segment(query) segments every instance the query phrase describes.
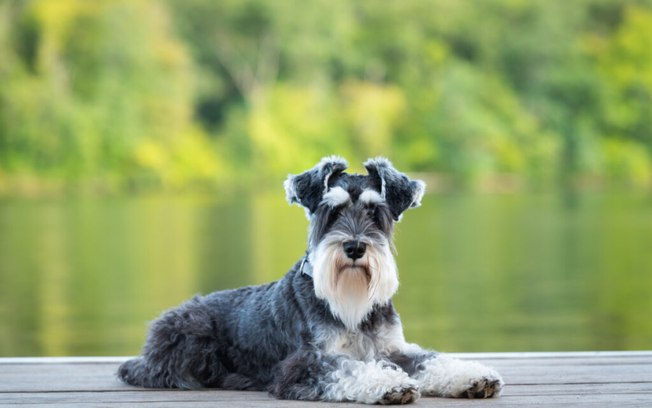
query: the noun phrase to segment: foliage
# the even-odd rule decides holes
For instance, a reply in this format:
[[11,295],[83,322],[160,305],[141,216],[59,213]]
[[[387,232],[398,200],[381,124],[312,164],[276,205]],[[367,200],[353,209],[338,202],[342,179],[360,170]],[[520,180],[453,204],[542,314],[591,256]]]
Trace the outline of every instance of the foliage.
[[82,0],[0,0],[0,190],[22,189],[26,179],[37,186],[78,186],[112,190],[210,188],[274,181],[311,165],[324,154],[342,154],[355,164],[373,155],[387,155],[407,170],[447,174],[461,184],[478,186],[503,175],[548,184],[585,175],[605,182],[646,188],[652,180],[652,2],[648,0],[579,0],[571,2],[538,0],[500,0],[468,2],[449,0],[335,1],[203,0],[109,0],[95,3]]

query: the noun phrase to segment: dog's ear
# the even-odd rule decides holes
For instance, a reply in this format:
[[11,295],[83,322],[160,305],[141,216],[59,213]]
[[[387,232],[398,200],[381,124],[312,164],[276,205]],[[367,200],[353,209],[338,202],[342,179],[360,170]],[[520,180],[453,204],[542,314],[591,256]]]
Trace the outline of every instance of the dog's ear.
[[330,156],[324,158],[315,166],[311,169],[298,175],[289,175],[284,184],[287,199],[290,204],[297,203],[307,209],[310,215],[315,212],[324,195],[329,190],[328,182],[331,177],[346,170],[348,164],[343,158],[336,156]]
[[425,191],[425,183],[420,180],[411,180],[404,174],[396,170],[393,166],[390,161],[385,158],[380,157],[367,160],[364,165],[368,172],[370,177],[375,178],[380,188],[380,192],[381,198],[385,201],[389,208],[395,221],[399,221],[403,212],[409,208],[417,207],[421,204],[421,200]]

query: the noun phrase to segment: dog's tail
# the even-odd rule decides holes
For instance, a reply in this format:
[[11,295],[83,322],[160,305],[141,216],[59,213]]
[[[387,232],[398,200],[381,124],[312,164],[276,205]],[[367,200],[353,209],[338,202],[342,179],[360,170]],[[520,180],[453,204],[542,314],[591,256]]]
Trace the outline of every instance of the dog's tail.
[[137,386],[146,387],[150,386],[151,381],[145,381],[148,379],[147,372],[150,371],[146,369],[144,361],[142,357],[129,360],[120,365],[117,374],[118,378],[125,383],[130,385]]
[[182,376],[175,375],[159,365],[150,365],[145,358],[140,357],[126,361],[120,366],[117,373],[118,378],[125,383],[130,385],[148,388],[172,388],[193,389],[198,388],[202,385],[191,376]]

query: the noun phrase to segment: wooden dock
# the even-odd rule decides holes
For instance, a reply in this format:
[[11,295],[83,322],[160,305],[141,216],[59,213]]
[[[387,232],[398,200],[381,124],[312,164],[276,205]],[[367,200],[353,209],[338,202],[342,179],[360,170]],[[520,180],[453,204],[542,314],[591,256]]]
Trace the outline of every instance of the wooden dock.
[[[652,407],[652,351],[635,352],[506,353],[453,354],[461,358],[479,360],[498,369],[504,377],[506,385],[501,398],[484,400],[465,400],[422,398],[415,403],[415,407],[517,407],[530,405],[557,406]],[[351,404],[309,403],[292,401],[278,401],[261,392],[239,392],[216,390],[184,391],[174,390],[146,390],[123,385],[115,377],[116,368],[125,358],[0,358],[0,406],[103,407],[278,407],[304,406],[329,407],[362,406]]]

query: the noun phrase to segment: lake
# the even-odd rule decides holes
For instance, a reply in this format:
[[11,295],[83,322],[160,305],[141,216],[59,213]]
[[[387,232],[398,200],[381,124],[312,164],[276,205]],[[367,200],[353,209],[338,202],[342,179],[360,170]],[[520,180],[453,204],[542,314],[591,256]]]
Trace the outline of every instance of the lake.
[[[499,194],[439,193],[425,196],[422,207],[408,211],[396,229],[396,244],[401,286],[395,300],[408,340],[443,351],[652,350],[652,195],[639,193],[586,193],[569,196],[537,193]],[[279,279],[304,253],[308,223],[301,208],[288,206],[281,190],[233,197],[136,197],[41,199],[4,199],[0,201],[0,356],[46,356],[133,355],[140,351],[148,323],[161,312],[196,294]]]

